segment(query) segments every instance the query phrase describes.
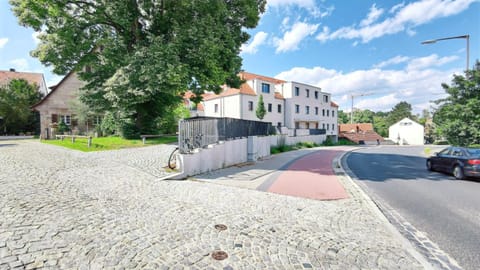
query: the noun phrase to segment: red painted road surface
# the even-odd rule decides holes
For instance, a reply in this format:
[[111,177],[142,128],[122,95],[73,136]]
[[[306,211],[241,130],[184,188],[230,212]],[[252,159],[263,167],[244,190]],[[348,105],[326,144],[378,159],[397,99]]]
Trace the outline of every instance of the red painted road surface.
[[284,171],[278,177],[268,189],[268,192],[320,200],[332,200],[348,198],[348,194],[340,183],[332,168],[332,161],[336,156],[341,154],[344,151],[332,150],[321,150],[303,157],[297,160]]

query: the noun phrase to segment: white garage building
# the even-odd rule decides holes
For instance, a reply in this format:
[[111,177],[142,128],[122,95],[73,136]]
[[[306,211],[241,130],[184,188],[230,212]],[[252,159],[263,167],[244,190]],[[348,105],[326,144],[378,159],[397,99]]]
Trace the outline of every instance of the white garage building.
[[408,118],[405,118],[400,121],[389,127],[389,139],[394,142],[400,145],[424,145],[424,128],[423,126]]

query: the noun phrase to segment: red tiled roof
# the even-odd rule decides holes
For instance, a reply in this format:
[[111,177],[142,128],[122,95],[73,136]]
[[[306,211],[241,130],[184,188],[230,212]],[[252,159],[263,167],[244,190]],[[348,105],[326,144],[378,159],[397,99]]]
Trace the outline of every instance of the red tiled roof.
[[338,136],[342,138],[346,138],[349,140],[353,142],[358,143],[361,141],[365,142],[369,142],[384,141],[383,137],[380,136],[380,135],[373,131],[365,131],[367,132],[353,133],[342,133]]
[[278,79],[270,77],[259,75],[247,72],[240,72],[239,77],[244,80],[249,80],[258,79],[276,84],[285,83],[285,81]]
[[281,93],[277,92],[275,92],[274,95],[275,98],[278,99],[285,99]]
[[335,102],[331,102],[331,107],[335,107],[338,108],[339,107]]
[[256,96],[256,94],[252,88],[246,83],[243,83],[240,87],[240,89],[234,88],[230,88],[226,86],[223,86],[223,91],[218,95],[211,93],[206,94],[203,96],[203,100],[209,100],[221,97],[230,96],[240,94],[255,96]]
[[[361,131],[363,132],[368,131],[374,131],[373,126],[371,123],[357,123],[355,124],[339,124],[339,132],[342,133],[348,133],[353,132],[355,133]],[[358,130],[357,128],[358,126]]]
[[30,83],[31,84],[33,83],[40,87],[45,84],[44,83],[44,78],[42,73],[21,72],[11,71],[0,71],[0,85],[7,84],[10,80],[17,79],[23,79]]

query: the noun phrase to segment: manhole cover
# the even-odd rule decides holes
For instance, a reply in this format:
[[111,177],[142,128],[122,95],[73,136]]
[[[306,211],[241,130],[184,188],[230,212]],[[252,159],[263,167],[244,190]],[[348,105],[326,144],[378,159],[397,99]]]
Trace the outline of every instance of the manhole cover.
[[226,252],[222,251],[216,251],[212,252],[212,258],[216,260],[223,260],[227,258],[228,258],[228,254]]
[[217,224],[213,227],[216,229],[220,231],[226,230],[227,228],[227,226],[223,224]]

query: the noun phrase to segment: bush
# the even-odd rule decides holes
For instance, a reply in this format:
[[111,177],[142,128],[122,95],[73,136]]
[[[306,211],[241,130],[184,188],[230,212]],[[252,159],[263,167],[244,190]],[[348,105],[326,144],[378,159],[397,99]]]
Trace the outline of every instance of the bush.
[[140,136],[140,132],[134,123],[133,123],[129,121],[126,121],[120,124],[120,136],[126,139],[138,139]]
[[117,130],[117,125],[113,116],[111,113],[106,113],[102,119],[100,126],[100,128],[101,134],[106,136],[115,134]]
[[324,146],[331,146],[335,145],[331,138],[327,137],[327,139],[321,144]]
[[63,133],[71,131],[70,130],[70,129],[66,123],[62,120],[58,126],[58,132],[63,134]]

